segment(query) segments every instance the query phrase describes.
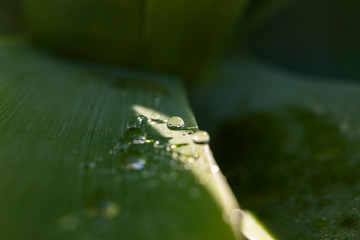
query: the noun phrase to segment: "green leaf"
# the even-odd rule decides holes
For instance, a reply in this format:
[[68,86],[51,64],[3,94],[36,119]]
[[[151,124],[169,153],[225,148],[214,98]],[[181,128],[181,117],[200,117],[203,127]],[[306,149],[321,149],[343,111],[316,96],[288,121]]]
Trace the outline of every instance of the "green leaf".
[[189,0],[174,1],[152,0],[109,0],[105,1],[99,0],[24,0],[24,10],[29,27],[29,31],[36,42],[52,51],[74,57],[83,58],[125,66],[133,68],[148,69],[164,72],[189,73],[197,72],[216,56],[228,38],[243,7],[245,0],[229,0],[221,1],[213,0],[204,2]]
[[357,239],[360,235],[359,227],[360,223],[359,198],[360,191],[358,170],[360,166],[358,153],[360,144],[359,125],[358,121],[359,115],[360,85],[356,82],[341,80],[337,81],[296,75],[249,57],[243,57],[230,60],[216,71],[214,77],[206,84],[192,90],[197,94],[192,94],[195,112],[205,128],[212,129],[214,155],[227,178],[242,207],[247,210],[253,212],[262,224],[279,239]]
[[[7,239],[99,239],[242,239],[240,232],[242,212],[217,166],[207,145],[194,144],[191,140],[191,135],[198,127],[185,98],[179,78],[132,72],[104,66],[79,63],[47,55],[33,48],[25,40],[2,37],[0,41],[0,138],[0,239]],[[161,120],[137,125],[148,136],[145,144],[133,145],[123,144],[127,125],[140,114],[149,117],[155,111],[161,115]],[[183,130],[169,130],[164,120],[173,115],[181,116],[186,123]],[[168,145],[169,149],[154,146],[156,139]],[[140,156],[141,161],[135,161]]]

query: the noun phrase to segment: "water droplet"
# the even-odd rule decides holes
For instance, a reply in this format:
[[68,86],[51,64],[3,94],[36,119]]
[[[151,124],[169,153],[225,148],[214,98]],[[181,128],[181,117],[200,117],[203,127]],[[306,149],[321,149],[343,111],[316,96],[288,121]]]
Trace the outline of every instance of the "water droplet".
[[158,149],[163,149],[167,147],[168,145],[169,144],[165,141],[158,140],[154,142],[153,146]]
[[151,116],[151,120],[155,121],[159,121],[160,119],[160,114],[158,113],[153,113]]
[[96,167],[96,163],[91,161],[87,162],[84,162],[83,164],[83,168],[87,170],[90,170],[95,168]]
[[86,214],[90,217],[101,217],[107,219],[111,219],[115,218],[118,214],[120,210],[120,207],[116,203],[111,201],[107,199],[97,199],[96,201],[86,209]]
[[179,157],[179,153],[177,152],[173,152],[171,155],[173,159],[175,159]]
[[136,144],[144,144],[146,140],[146,136],[144,132],[138,128],[129,128],[125,133],[125,138],[131,142],[131,143]]
[[212,165],[211,168],[210,167],[212,173],[218,173],[219,171],[220,170],[218,165]]
[[137,127],[137,123],[138,122],[132,121],[127,124],[127,128],[136,128]]
[[187,163],[183,165],[185,166],[184,167],[186,170],[190,170],[191,169],[191,165]]
[[183,128],[184,127],[184,123],[183,119],[177,116],[172,116],[174,117],[169,118],[167,122],[167,127],[171,130],[179,130]]
[[126,169],[131,170],[140,170],[144,168],[146,163],[146,162],[143,156],[140,152],[136,150],[132,150],[125,154],[124,159],[126,165]]
[[209,134],[205,131],[198,131],[192,135],[192,139],[194,143],[201,144],[206,144],[210,142],[210,138]]
[[140,114],[137,118],[138,123],[141,124],[147,124],[148,122],[148,118],[145,116],[141,115]]

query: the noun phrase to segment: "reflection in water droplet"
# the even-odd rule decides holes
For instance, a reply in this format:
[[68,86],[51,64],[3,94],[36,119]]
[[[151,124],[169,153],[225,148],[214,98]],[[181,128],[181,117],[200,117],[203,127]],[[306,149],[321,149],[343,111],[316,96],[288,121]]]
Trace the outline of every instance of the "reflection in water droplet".
[[212,165],[211,168],[210,167],[212,173],[218,173],[219,171],[220,170],[218,165]]
[[147,124],[148,122],[148,118],[145,116],[141,115],[137,117],[137,120],[139,124]]
[[138,128],[129,128],[125,133],[125,138],[131,142],[131,143],[136,144],[144,144],[146,140],[146,136],[144,132]]
[[179,130],[183,128],[184,127],[184,123],[183,119],[177,116],[172,116],[174,117],[169,118],[167,122],[167,127],[172,130]]
[[151,120],[155,121],[159,121],[160,119],[160,114],[158,113],[153,113],[151,116]]
[[99,217],[107,219],[111,219],[115,218],[118,214],[120,210],[120,207],[116,203],[111,201],[107,199],[97,199],[95,202],[86,209],[86,215],[90,217]]
[[78,219],[75,215],[70,214],[62,217],[58,220],[58,222],[57,226],[60,231],[68,232],[73,231],[78,227],[79,220]]
[[130,151],[124,155],[124,159],[126,167],[126,169],[131,170],[140,170],[144,168],[146,163],[146,162],[143,156],[140,152],[136,150],[131,150],[133,151]]
[[206,144],[210,142],[210,138],[209,134],[205,131],[199,131],[195,132],[192,136],[192,139],[194,143],[201,144]]

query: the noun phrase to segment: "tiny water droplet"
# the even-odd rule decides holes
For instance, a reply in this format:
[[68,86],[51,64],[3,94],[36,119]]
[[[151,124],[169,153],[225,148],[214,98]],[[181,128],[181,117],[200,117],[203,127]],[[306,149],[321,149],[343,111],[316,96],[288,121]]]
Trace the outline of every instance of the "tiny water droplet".
[[205,131],[199,131],[195,132],[192,136],[192,139],[194,143],[201,144],[206,144],[210,142],[210,138],[209,134]]
[[179,157],[179,153],[177,152],[173,152],[171,155],[173,159],[175,159]]
[[158,113],[153,113],[151,116],[151,120],[155,121],[159,121],[160,119],[160,114]]
[[146,135],[141,129],[137,128],[129,128],[125,133],[125,138],[131,142],[131,143],[136,144],[144,144],[146,140]]
[[127,124],[127,128],[130,128],[128,129],[132,128],[136,128],[137,127],[137,123],[134,121],[132,121]]
[[148,119],[147,117],[143,115],[139,115],[137,118],[137,120],[139,124],[147,124],[149,120]]
[[87,162],[84,162],[83,164],[83,168],[87,170],[90,170],[95,168],[96,167],[96,163],[91,161]]
[[183,129],[184,125],[184,123],[183,119],[177,116],[172,116],[174,117],[169,118],[167,122],[167,127],[171,130],[178,130]]
[[219,171],[220,170],[218,165],[212,165],[211,168],[210,167],[212,173],[218,173]]
[[129,152],[125,154],[124,159],[126,167],[126,169],[131,170],[140,170],[144,168],[146,163],[146,162],[143,156],[139,151],[135,150],[131,151],[129,151]]
[[164,141],[158,140],[154,142],[153,146],[158,149],[162,149],[167,147],[168,145],[168,143]]
[[185,166],[184,167],[186,170],[190,170],[191,169],[191,165],[187,163],[183,165]]
[[107,219],[111,219],[115,218],[118,214],[120,210],[120,207],[116,203],[111,201],[107,199],[97,199],[96,201],[86,209],[86,214],[90,217],[101,217]]

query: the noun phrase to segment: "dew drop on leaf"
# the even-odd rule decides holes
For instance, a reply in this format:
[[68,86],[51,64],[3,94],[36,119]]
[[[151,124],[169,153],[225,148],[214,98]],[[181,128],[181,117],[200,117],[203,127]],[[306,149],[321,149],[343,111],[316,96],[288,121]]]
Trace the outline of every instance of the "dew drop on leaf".
[[147,124],[148,122],[148,118],[145,116],[141,115],[137,117],[137,120],[139,124]]
[[139,151],[133,150],[134,151],[130,151],[124,155],[125,168],[128,170],[140,170],[144,168],[146,163],[146,162],[143,156]]
[[107,219],[112,219],[116,217],[119,213],[120,209],[119,205],[114,202],[110,200],[101,198],[102,199],[96,199],[86,210],[86,215],[90,217],[99,217]]
[[89,162],[84,162],[82,166],[83,166],[83,168],[87,170],[91,170],[95,168],[96,167],[96,163],[92,161],[87,161]]
[[127,128],[130,128],[128,129],[132,128],[136,128],[137,127],[137,123],[138,122],[132,121],[127,124]]
[[183,119],[177,116],[172,116],[174,117],[169,118],[167,122],[167,127],[171,130],[178,130],[183,129],[184,125],[184,123]]
[[206,144],[210,142],[210,138],[209,134],[205,131],[199,131],[195,132],[192,136],[192,139],[194,143],[201,144]]
[[159,121],[160,119],[160,114],[155,112],[155,114],[154,112],[151,116],[151,120],[154,121]]
[[214,173],[218,173],[219,171],[220,170],[218,165],[212,165],[210,168],[211,172]]
[[163,149],[167,147],[168,145],[168,143],[164,141],[158,140],[156,140],[153,144],[154,147],[158,149]]
[[146,135],[141,129],[137,128],[129,128],[125,133],[125,138],[133,144],[144,144],[146,141]]

